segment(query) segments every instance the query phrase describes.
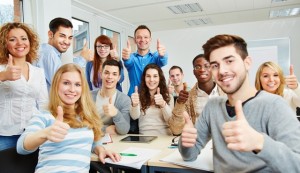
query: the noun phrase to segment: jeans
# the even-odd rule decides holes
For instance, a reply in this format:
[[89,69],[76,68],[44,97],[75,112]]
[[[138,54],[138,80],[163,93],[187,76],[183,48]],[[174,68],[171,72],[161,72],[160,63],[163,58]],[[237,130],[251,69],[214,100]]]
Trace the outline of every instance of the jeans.
[[16,145],[17,141],[20,136],[21,135],[5,136],[1,136],[0,134],[0,151],[3,150],[10,148],[16,147]]

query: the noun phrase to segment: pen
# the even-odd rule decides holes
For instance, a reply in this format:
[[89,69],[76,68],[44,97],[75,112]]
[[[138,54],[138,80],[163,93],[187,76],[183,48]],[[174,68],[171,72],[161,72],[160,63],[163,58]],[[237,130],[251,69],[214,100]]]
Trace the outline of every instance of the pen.
[[128,153],[120,153],[121,156],[138,156],[136,154]]

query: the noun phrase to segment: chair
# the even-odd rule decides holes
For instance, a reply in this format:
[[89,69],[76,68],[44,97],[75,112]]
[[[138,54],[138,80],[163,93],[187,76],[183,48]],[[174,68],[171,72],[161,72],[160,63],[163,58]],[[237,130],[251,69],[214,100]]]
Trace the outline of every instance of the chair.
[[3,173],[34,173],[38,160],[38,150],[28,155],[21,155],[16,152],[16,148],[14,147],[15,148],[11,148],[4,150],[0,151],[0,172]]

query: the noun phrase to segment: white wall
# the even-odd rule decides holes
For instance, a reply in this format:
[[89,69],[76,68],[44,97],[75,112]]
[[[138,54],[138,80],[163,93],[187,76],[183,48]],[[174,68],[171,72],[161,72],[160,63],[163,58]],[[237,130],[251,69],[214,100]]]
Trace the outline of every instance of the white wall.
[[[185,80],[189,86],[195,85],[196,79],[193,74],[192,63],[193,58],[198,54],[203,53],[202,46],[208,39],[218,34],[233,34],[238,35],[242,37],[246,40],[256,40],[277,38],[290,37],[291,63],[294,65],[295,73],[300,80],[300,36],[299,32],[300,28],[300,17],[297,18],[289,18],[277,20],[254,22],[248,23],[244,23],[225,25],[203,27],[188,29],[174,30],[155,32],[153,32],[153,41],[160,37],[162,43],[165,45],[169,54],[169,61],[167,66],[163,67],[167,79],[168,77],[168,72],[169,68],[173,65],[177,65],[182,67],[185,75]],[[154,50],[155,42],[152,42],[152,50]]]

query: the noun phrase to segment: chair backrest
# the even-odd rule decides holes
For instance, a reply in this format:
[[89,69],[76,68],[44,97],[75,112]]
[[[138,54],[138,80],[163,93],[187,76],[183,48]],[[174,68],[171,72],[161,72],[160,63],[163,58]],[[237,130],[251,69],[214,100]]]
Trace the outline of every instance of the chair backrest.
[[0,151],[0,173],[34,173],[38,160],[38,150],[28,155],[21,155],[16,152],[16,148],[14,147],[15,148],[11,148],[4,150]]

